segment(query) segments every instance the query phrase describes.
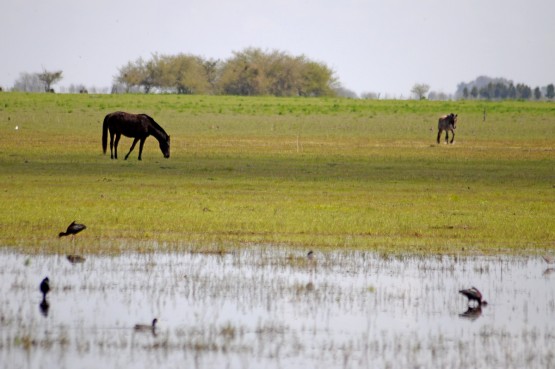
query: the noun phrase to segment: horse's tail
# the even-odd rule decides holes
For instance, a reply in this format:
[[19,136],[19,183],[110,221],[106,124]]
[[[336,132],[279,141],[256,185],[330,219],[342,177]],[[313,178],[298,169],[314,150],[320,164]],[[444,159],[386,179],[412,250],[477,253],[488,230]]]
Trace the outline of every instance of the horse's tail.
[[103,124],[102,139],[102,143],[103,153],[106,154],[107,148],[107,141],[108,127],[109,113],[104,119]]

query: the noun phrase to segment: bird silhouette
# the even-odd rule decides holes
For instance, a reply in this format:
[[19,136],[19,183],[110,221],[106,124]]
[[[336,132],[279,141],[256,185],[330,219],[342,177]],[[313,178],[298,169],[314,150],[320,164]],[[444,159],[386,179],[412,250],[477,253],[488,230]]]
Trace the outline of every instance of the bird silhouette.
[[47,293],[50,291],[49,278],[47,277],[45,277],[42,281],[40,285],[40,291],[42,292],[43,296],[43,302],[44,300],[45,302]]
[[482,294],[477,288],[473,287],[469,289],[460,290],[459,292],[468,298],[469,303],[469,305],[471,301],[476,301],[478,305],[478,306],[487,305],[487,301],[483,300],[483,298]]
[[314,253],[311,249],[307,254],[307,259],[309,260],[313,260],[314,258]]
[[67,227],[67,228],[66,232],[61,232],[59,233],[59,237],[61,237],[71,235],[75,235],[80,232],[87,228],[86,227],[84,224],[79,224],[74,221]]

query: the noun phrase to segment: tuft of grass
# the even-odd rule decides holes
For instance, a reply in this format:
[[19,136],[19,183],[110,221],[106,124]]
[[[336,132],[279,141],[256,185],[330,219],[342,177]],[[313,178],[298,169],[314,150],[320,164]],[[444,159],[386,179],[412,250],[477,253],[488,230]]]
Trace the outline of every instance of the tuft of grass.
[[[554,166],[555,104],[543,102],[487,102],[373,101],[342,99],[149,95],[72,95],[1,93],[0,112],[0,245],[29,251],[48,252],[117,253],[125,251],[182,250],[192,247],[202,252],[222,253],[245,244],[272,244],[321,249],[370,249],[378,252],[455,253],[514,253],[555,248],[554,208],[555,175]],[[128,160],[110,160],[101,150],[101,124],[105,114],[115,110],[149,113],[172,137],[171,159],[164,160],[153,137],[146,141],[142,162],[137,161],[138,147]],[[438,115],[455,111],[460,117],[454,145],[435,144]],[[74,238],[58,239],[56,235],[75,219],[89,227]],[[131,141],[122,137],[119,148],[121,158],[128,151]],[[483,123],[483,109],[489,114]]]

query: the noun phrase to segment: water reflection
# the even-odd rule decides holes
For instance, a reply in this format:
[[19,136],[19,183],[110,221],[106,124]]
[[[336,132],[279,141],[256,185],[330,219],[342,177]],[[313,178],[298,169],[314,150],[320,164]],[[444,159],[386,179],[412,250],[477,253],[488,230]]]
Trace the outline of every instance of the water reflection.
[[82,256],[73,254],[71,255],[67,255],[66,257],[68,261],[72,264],[78,264],[83,263],[85,262],[85,258]]
[[[231,253],[124,254],[119,256],[90,256],[77,269],[65,256],[47,255],[33,256],[0,251],[0,295],[11,298],[0,302],[0,353],[7,368],[25,362],[27,368],[56,367],[150,368],[154,367],[239,368],[327,368],[410,367],[495,368],[555,367],[555,282],[544,276],[545,262],[539,257],[432,256],[428,257],[394,256],[364,252],[318,252],[317,260],[309,260],[305,251],[270,247],[240,249]],[[51,305],[36,307],[37,280],[48,274],[56,286],[47,295]],[[458,289],[475,285],[491,303],[486,307],[471,307]],[[148,324],[154,317],[163,323],[154,329]],[[143,322],[146,329],[135,329],[135,322]]]
[[464,312],[458,315],[461,317],[474,321],[482,315],[482,309],[479,305],[475,307],[468,307],[468,309]]
[[45,317],[47,317],[50,306],[50,305],[46,299],[44,297],[43,299],[39,305],[39,307],[41,314]]

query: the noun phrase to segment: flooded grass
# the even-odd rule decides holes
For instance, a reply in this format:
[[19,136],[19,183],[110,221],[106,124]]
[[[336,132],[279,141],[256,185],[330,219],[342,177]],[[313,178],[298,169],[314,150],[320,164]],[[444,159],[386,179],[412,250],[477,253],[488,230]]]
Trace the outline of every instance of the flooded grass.
[[[555,274],[543,258],[526,256],[390,256],[366,252],[316,252],[313,260],[306,259],[306,250],[268,247],[225,250],[204,249],[177,253],[124,253],[116,256],[86,255],[84,262],[72,263],[63,255],[28,255],[5,249],[0,253],[1,302],[0,319],[0,357],[4,367],[113,368],[191,367],[200,368],[339,368],[415,368],[428,367],[471,368],[547,368],[555,366]],[[467,310],[468,302],[457,290],[477,286],[490,303],[479,310]],[[47,297],[47,308],[41,303],[40,280],[49,276],[51,289]],[[159,319],[156,330],[134,330],[135,323],[150,324],[153,318]]]

